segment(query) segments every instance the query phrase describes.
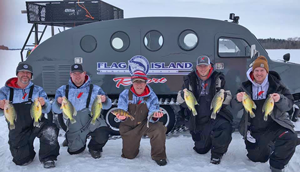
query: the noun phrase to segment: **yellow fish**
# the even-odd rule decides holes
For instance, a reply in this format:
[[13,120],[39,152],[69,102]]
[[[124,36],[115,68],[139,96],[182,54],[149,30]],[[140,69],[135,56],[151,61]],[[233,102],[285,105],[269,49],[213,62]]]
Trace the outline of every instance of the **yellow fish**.
[[215,95],[211,103],[211,105],[210,109],[213,109],[211,116],[212,119],[216,119],[216,114],[219,113],[220,109],[221,109],[224,99],[224,89],[222,89],[216,94]]
[[101,95],[97,95],[94,101],[91,109],[91,113],[92,119],[91,124],[95,125],[96,119],[101,115],[102,107]]
[[15,123],[14,123],[17,119],[17,115],[13,105],[11,104],[9,100],[5,100],[4,109],[4,114],[6,119],[9,123],[9,129],[11,130],[15,129]]
[[255,115],[253,111],[252,110],[252,109],[256,109],[256,106],[252,99],[251,100],[250,96],[245,93],[243,94],[242,103],[247,113],[248,112],[250,113],[250,117],[253,118],[255,117]]
[[64,96],[63,99],[60,109],[62,109],[62,111],[65,117],[68,117],[66,118],[70,119],[71,124],[74,124],[76,121],[73,117],[77,115],[77,111],[76,110],[69,100]]
[[264,119],[266,122],[268,118],[268,114],[269,116],[272,112],[274,107],[274,99],[270,96],[272,95],[269,95],[265,102],[263,106],[262,111],[264,114]]
[[38,98],[36,98],[31,106],[30,114],[31,116],[34,121],[34,122],[33,126],[36,127],[40,127],[40,125],[39,121],[41,120],[42,116],[42,107],[39,101],[38,102]]
[[184,91],[184,99],[190,111],[191,109],[193,116],[196,116],[197,114],[197,112],[195,108],[195,105],[198,105],[198,103],[192,92],[186,89],[182,90]]
[[118,114],[122,116],[125,116],[130,118],[132,122],[134,119],[134,117],[129,114],[130,113],[121,109],[116,109],[110,112],[112,113],[112,114],[116,116]]

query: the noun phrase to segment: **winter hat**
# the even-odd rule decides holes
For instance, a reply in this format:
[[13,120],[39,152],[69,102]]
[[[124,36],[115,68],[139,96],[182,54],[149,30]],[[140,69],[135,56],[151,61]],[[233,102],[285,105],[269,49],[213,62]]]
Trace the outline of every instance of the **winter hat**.
[[136,81],[137,80],[147,81],[148,79],[146,74],[142,71],[137,70],[132,74],[131,78],[132,82]]
[[255,68],[259,67],[266,68],[264,69],[268,72],[266,73],[269,73],[269,69],[268,62],[266,58],[267,57],[261,56],[259,56],[254,62],[252,68],[254,72]]
[[17,76],[18,72],[22,71],[26,71],[31,72],[32,75],[33,73],[33,71],[32,66],[27,63],[21,62],[20,62],[17,67],[16,70],[16,74]]

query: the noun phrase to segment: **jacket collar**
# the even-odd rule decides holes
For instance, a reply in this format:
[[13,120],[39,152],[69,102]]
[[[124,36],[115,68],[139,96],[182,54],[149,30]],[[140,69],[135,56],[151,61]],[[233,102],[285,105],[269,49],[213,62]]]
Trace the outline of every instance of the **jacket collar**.
[[[18,78],[16,77],[12,77],[14,78],[9,78],[11,79],[7,80],[6,85],[8,87],[16,89],[22,89],[18,86],[20,85],[17,85]],[[33,84],[30,80],[29,84],[23,89],[26,89],[32,86]]]
[[147,84],[143,93],[139,95],[135,92],[133,85],[131,85],[130,90],[130,91],[138,97],[146,97],[150,95],[152,91],[152,90]]

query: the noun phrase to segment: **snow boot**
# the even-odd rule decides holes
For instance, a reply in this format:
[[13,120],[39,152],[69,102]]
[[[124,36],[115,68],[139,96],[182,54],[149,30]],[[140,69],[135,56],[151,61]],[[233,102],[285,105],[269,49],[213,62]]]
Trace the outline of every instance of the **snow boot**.
[[210,163],[217,165],[220,164],[222,157],[223,156],[218,156],[220,157],[212,155],[211,158]]
[[49,168],[54,168],[55,167],[55,163],[54,160],[48,160],[43,162],[44,168],[48,169]]
[[156,163],[160,166],[165,166],[167,163],[166,159],[162,159],[160,160],[155,160]]
[[271,166],[270,165],[271,172],[284,172],[284,169],[277,169]]
[[99,159],[100,158],[102,153],[101,152],[101,151],[90,150],[89,148],[89,151],[91,155],[94,159]]

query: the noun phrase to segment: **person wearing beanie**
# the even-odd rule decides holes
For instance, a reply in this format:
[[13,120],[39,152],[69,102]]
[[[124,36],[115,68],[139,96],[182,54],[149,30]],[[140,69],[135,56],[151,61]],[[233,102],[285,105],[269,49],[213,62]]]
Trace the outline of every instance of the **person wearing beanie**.
[[42,113],[49,113],[51,109],[51,105],[43,88],[32,83],[31,79],[33,75],[33,70],[32,66],[25,62],[22,62],[17,65],[16,72],[17,77],[12,78],[7,81],[4,87],[1,88],[0,93],[0,116],[4,114],[3,110],[8,101],[13,105],[16,113],[15,128],[9,130],[9,142],[10,149],[13,159],[12,161],[17,165],[26,165],[32,162],[36,154],[33,145],[35,137],[39,137],[40,141],[39,159],[43,164],[45,169],[55,167],[55,162],[59,153],[60,147],[58,141],[58,134],[59,130],[56,125],[44,117],[43,116],[38,126],[34,126],[30,111],[33,101],[38,100],[42,107]]
[[[243,107],[242,103],[244,94],[248,94],[254,102],[257,108],[253,110],[255,117],[251,119],[245,110],[239,127],[240,133],[244,136],[247,152],[248,152],[247,157],[254,162],[266,162],[269,160],[270,167],[272,172],[281,172],[288,163],[294,154],[297,143],[297,136],[294,131],[292,122],[290,120],[287,112],[293,107],[293,97],[290,92],[281,82],[279,74],[274,71],[269,71],[268,60],[263,56],[259,56],[254,62],[252,67],[247,72],[248,81],[242,83],[241,87],[239,88],[235,97],[231,103],[232,108],[240,111]],[[274,108],[265,122],[264,118],[264,103],[269,97],[275,101]],[[274,146],[270,150],[270,145]]]
[[82,64],[72,64],[70,71],[70,77],[69,81],[67,85],[63,85],[56,90],[55,99],[52,105],[52,111],[58,114],[62,120],[62,110],[60,109],[62,102],[64,96],[69,100],[74,107],[78,114],[73,118],[77,121],[72,124],[68,118],[66,125],[67,129],[65,136],[66,138],[62,145],[68,147],[67,151],[71,155],[73,155],[81,153],[85,150],[86,146],[87,137],[91,135],[91,139],[88,145],[89,152],[94,159],[101,158],[103,149],[107,142],[109,137],[109,129],[104,119],[103,114],[96,120],[94,124],[91,124],[92,116],[90,115],[92,110],[92,106],[94,101],[99,94],[102,104],[102,109],[107,110],[112,107],[111,99],[107,96],[100,86],[95,85],[91,84],[91,80],[84,70]]
[[166,157],[165,143],[166,139],[166,132],[167,130],[163,123],[158,121],[164,114],[160,112],[158,98],[149,85],[147,85],[147,75],[142,71],[137,70],[132,74],[131,78],[132,84],[130,88],[123,91],[119,96],[118,104],[118,108],[129,112],[129,114],[133,116],[134,120],[127,119],[127,117],[119,114],[116,115],[117,118],[122,121],[119,128],[119,131],[123,141],[122,156],[123,158],[134,159],[138,155],[140,142],[142,136],[147,134],[149,136],[151,145],[151,157],[159,166],[163,166],[167,164]]
[[[232,122],[233,118],[231,112],[225,107],[230,103],[231,99],[231,93],[228,89],[225,93],[224,99],[221,110],[217,113],[215,120],[211,118],[212,111],[211,106],[214,97],[219,91],[225,87],[225,76],[220,72],[214,71],[213,66],[209,57],[205,55],[197,57],[196,69],[184,77],[183,89],[187,89],[192,92],[196,99],[199,105],[194,105],[197,112],[196,116],[192,115],[190,110],[186,110],[190,113],[189,123],[190,121],[189,128],[194,144],[193,148],[197,154],[205,154],[211,150],[211,154],[210,163],[217,165],[221,163],[221,160],[223,156],[227,151],[230,143],[232,139]],[[188,108],[184,99],[184,94],[182,90],[180,90],[177,97],[177,102],[180,104],[183,111]]]

